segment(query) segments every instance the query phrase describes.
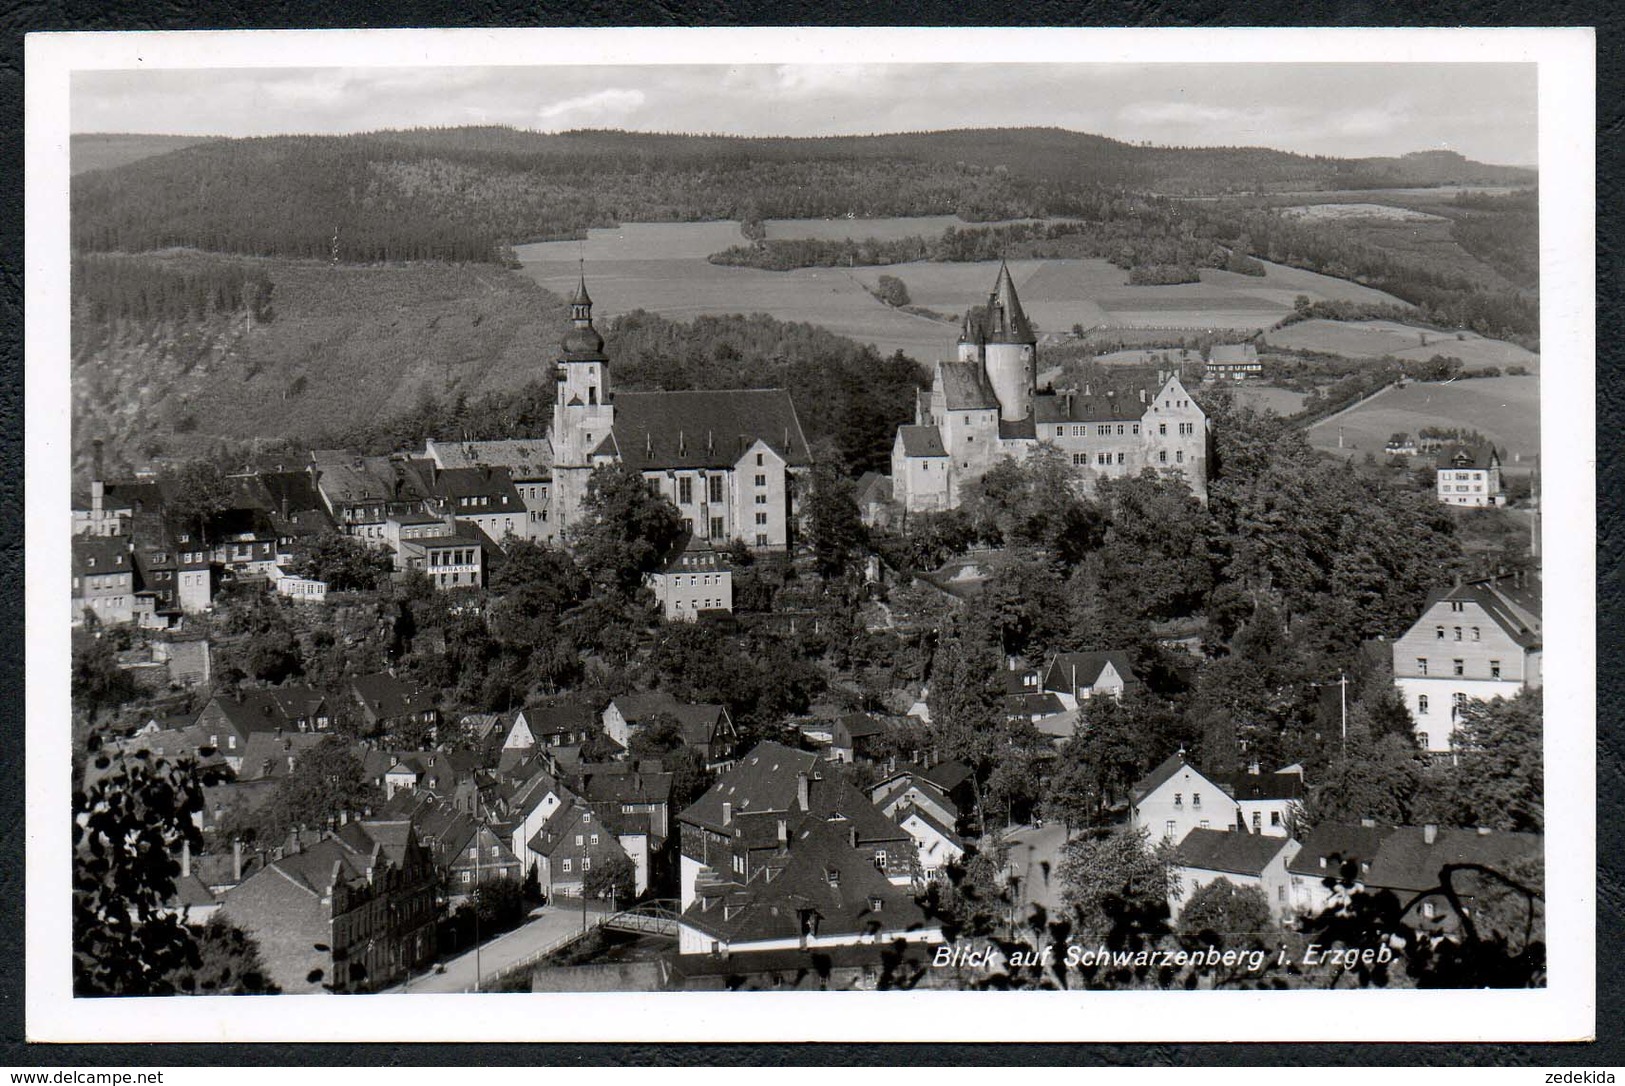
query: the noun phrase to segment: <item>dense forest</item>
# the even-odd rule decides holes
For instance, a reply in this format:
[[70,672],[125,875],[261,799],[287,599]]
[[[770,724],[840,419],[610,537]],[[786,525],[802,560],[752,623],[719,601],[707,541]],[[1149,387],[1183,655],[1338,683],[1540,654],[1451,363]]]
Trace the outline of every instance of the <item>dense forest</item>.
[[247,254],[364,261],[408,259],[502,260],[507,245],[632,221],[956,214],[968,221],[1095,214],[1106,193],[1137,191],[1218,193],[1479,181],[1531,182],[1530,173],[1452,159],[1447,170],[1435,156],[1409,156],[1395,160],[1339,160],[1258,149],[1178,149],[1137,147],[1098,137],[1049,129],[965,131],[821,139],[760,139],[597,132],[546,135],[494,128],[462,128],[330,137],[288,136],[208,141],[114,168],[86,171],[72,179],[73,241],[79,251],[139,250],[181,246]]
[[92,321],[100,323],[116,320],[143,321],[196,321],[212,314],[248,313],[258,322],[272,319],[273,282],[264,271],[224,262],[197,263],[179,267],[148,260],[120,259],[86,255],[73,258],[70,270],[72,299]]

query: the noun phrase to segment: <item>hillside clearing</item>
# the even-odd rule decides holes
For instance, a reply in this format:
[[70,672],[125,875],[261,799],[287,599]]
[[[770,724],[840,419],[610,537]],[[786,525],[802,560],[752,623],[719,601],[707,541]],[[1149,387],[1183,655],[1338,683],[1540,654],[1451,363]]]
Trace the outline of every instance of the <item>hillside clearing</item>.
[[1532,376],[1459,380],[1442,383],[1413,382],[1402,388],[1392,388],[1383,395],[1340,416],[1317,423],[1308,430],[1310,442],[1318,448],[1346,453],[1380,452],[1391,434],[1401,431],[1415,436],[1424,427],[1473,429],[1479,431],[1497,445],[1509,470],[1527,470],[1540,447],[1540,378]]

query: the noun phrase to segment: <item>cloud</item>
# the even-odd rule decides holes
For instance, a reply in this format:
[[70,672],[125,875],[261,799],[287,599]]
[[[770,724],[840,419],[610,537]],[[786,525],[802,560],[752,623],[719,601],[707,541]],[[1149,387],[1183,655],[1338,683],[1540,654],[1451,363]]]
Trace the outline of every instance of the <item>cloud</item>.
[[583,124],[601,124],[623,120],[640,109],[646,101],[646,94],[641,90],[625,88],[610,88],[562,100],[543,107],[537,113],[538,120],[562,127]]
[[1243,108],[1201,104],[1187,101],[1135,102],[1120,110],[1121,120],[1136,125],[1192,128],[1255,129],[1278,126],[1288,120],[1289,110],[1270,107]]

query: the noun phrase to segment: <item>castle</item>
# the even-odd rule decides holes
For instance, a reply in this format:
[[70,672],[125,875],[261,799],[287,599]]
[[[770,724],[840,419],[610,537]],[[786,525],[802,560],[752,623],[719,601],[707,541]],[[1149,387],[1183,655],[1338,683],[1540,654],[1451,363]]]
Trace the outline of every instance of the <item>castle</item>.
[[737,540],[754,549],[781,550],[789,548],[796,505],[796,476],[811,464],[811,454],[789,394],[781,389],[613,392],[603,338],[593,327],[591,301],[583,278],[570,304],[572,325],[563,338],[556,366],[557,389],[549,438],[551,446],[550,494],[545,492],[547,537],[563,536],[580,518],[589,474],[600,464],[622,462],[640,471],[654,490],[676,504],[693,538],[720,546]]
[[1091,486],[1100,479],[1135,475],[1147,468],[1183,478],[1198,499],[1206,501],[1208,457],[1208,418],[1187,392],[1176,373],[1160,374],[1156,383],[1116,382],[1111,388],[1085,384],[1082,389],[1038,389],[1037,338],[1021,306],[1009,269],[1002,263],[983,315],[965,317],[955,360],[936,363],[931,391],[919,393],[914,424],[899,427],[892,454],[892,497],[908,513],[958,507],[967,487],[1000,460],[1025,458],[1043,441],[1056,446]]

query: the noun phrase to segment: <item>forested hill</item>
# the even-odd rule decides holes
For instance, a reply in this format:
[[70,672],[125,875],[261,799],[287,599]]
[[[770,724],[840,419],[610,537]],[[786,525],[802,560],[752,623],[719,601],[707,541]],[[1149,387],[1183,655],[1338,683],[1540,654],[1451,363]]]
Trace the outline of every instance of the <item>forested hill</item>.
[[[810,139],[764,139],[590,131],[546,135],[497,127],[397,131],[347,136],[293,136],[212,140],[75,175],[72,186],[73,242],[78,251],[149,251],[177,246],[243,254],[363,262],[406,259],[501,260],[508,245],[632,221],[956,214],[969,221],[1073,215],[1099,219],[1103,205],[1127,192],[1206,194],[1467,183],[1533,184],[1532,171],[1484,165],[1435,151],[1393,159],[1334,159],[1253,148],[1153,148],[1055,129],[974,130]],[[103,151],[109,137],[78,136],[75,156]]]

